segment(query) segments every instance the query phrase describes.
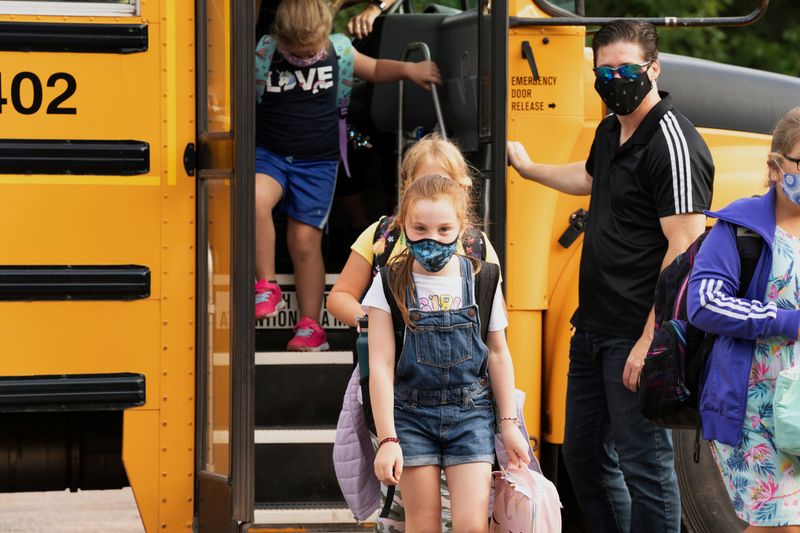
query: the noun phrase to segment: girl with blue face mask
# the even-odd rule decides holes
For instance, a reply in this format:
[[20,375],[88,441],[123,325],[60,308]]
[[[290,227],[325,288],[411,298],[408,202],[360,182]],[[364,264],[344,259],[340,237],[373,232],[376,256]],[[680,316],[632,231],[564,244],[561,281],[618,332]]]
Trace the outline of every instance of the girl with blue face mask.
[[[800,447],[796,432],[785,433],[780,427],[785,423],[775,401],[779,375],[800,366],[800,264],[800,107],[796,107],[781,118],[776,126],[768,159],[768,190],[763,196],[738,200],[718,211],[707,213],[718,220],[706,238],[696,258],[688,286],[687,309],[690,321],[699,328],[717,336],[704,371],[706,375],[699,401],[704,439],[710,440],[711,452],[719,466],[736,515],[750,525],[745,532],[800,532],[800,458],[795,453]],[[740,261],[737,249],[737,236],[757,236],[762,240],[760,255],[748,287],[739,287]]]
[[513,367],[504,332],[508,324],[499,282],[495,291],[485,344],[480,335],[479,312],[474,293],[474,278],[482,262],[455,254],[456,243],[470,219],[470,199],[467,191],[450,178],[430,174],[417,179],[405,190],[397,217],[408,247],[388,264],[388,286],[406,324],[405,337],[401,353],[395,354],[392,317],[380,273],[376,277],[362,303],[369,311],[369,347],[370,395],[379,445],[374,465],[376,475],[385,485],[400,485],[405,507],[406,528],[410,531],[428,531],[440,528],[441,502],[439,495],[440,472],[444,470],[451,494],[453,531],[487,531],[491,467],[494,460],[495,423],[512,462],[518,465],[529,462],[529,446],[519,429],[514,396]]

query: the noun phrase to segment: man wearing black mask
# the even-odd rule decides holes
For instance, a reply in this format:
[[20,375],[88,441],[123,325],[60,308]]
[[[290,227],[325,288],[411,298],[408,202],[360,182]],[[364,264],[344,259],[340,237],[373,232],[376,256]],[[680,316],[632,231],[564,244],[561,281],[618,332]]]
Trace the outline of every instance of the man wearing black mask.
[[657,275],[705,229],[704,210],[710,208],[714,169],[709,149],[690,122],[672,107],[669,95],[656,89],[660,68],[657,33],[651,24],[631,21],[615,21],[600,28],[593,40],[595,88],[611,113],[599,123],[588,160],[560,166],[533,163],[520,142],[508,143],[509,161],[522,176],[569,194],[591,196],[580,268],[579,307],[572,319],[575,329],[570,348],[564,458],[575,491],[591,531],[660,533],[680,531],[679,497],[670,432],[640,415],[636,393],[639,376],[654,330],[653,299]]

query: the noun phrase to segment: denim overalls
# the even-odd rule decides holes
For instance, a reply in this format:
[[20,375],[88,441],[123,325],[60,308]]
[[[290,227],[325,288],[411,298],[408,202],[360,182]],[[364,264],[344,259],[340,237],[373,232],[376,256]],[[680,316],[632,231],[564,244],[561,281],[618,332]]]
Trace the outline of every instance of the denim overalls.
[[438,465],[442,467],[473,462],[494,462],[494,429],[495,419],[488,378],[488,348],[481,339],[478,308],[474,300],[474,277],[472,265],[469,259],[458,255],[460,264],[463,307],[455,310],[425,311],[420,310],[417,297],[407,289],[407,300],[409,304],[409,317],[416,329],[406,328],[405,339],[396,369],[394,392],[394,408],[395,424],[406,466]]

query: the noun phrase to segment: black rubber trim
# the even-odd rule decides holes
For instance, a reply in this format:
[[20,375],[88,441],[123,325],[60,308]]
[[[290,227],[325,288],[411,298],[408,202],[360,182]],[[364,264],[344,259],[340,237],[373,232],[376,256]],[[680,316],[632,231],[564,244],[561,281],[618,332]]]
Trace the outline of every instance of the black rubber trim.
[[0,174],[60,174],[95,175],[136,175],[148,173],[150,169],[149,160],[150,156],[149,143],[143,141],[127,140],[54,140],[2,139],[0,143]]
[[111,53],[124,54],[148,51],[148,24],[90,24],[54,23],[0,22],[0,51],[67,52],[94,53]]
[[110,265],[106,266],[94,265],[79,266],[61,265],[36,265],[32,266],[12,265],[0,265],[0,301],[106,300],[130,300],[147,298],[150,294],[150,271],[148,267],[136,265]]
[[130,373],[114,373],[109,374],[44,375],[36,376],[8,376],[0,377],[0,412],[88,411],[114,411],[144,405],[145,401],[145,375]]

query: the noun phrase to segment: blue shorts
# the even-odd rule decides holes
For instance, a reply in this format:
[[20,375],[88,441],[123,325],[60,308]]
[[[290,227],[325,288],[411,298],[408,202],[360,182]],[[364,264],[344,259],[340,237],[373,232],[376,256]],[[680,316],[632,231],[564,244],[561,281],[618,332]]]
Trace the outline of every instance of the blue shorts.
[[462,400],[451,403],[428,402],[424,396],[418,396],[415,402],[413,392],[402,384],[395,384],[394,416],[395,427],[403,455],[404,463],[406,467],[433,465],[443,468],[454,465],[479,462],[494,463],[495,455],[495,415],[489,387],[471,387]]
[[331,209],[337,179],[338,160],[296,160],[291,157],[280,156],[264,148],[256,146],[256,172],[272,177],[283,188],[283,197],[277,208],[299,222],[321,229],[326,225]]

